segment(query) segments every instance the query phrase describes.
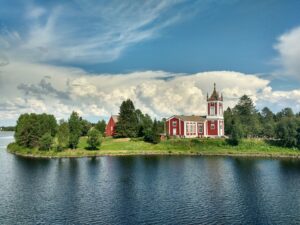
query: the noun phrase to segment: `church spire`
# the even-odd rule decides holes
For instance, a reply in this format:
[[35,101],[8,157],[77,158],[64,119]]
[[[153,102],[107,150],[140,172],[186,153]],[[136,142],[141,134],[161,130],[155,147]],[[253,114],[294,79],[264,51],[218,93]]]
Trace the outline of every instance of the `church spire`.
[[221,101],[220,100],[222,101],[222,96],[220,96],[218,92],[216,90],[216,83],[214,83],[214,87],[213,91],[211,95],[208,99],[208,101],[219,101],[217,100]]

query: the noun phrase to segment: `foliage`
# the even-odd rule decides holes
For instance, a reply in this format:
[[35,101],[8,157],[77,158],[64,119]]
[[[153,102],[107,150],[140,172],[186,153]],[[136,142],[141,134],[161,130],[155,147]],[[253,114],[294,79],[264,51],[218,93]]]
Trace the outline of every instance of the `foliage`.
[[64,149],[64,148],[68,147],[69,143],[69,127],[68,123],[62,120],[61,122],[60,120],[60,125],[58,126],[57,139],[58,144],[57,149],[60,150]]
[[138,137],[143,137],[148,133],[150,132],[153,125],[153,122],[150,116],[147,114],[144,115],[138,108],[136,111],[136,113],[138,120]]
[[276,127],[276,137],[280,140],[281,140],[283,146],[290,147],[294,147],[298,145],[298,139],[297,141],[299,126],[299,122],[297,119],[293,118],[286,117],[279,121],[279,122]]
[[261,136],[267,138],[271,138],[275,136],[275,116],[273,112],[267,107],[264,107],[259,115],[260,119],[260,121],[262,128],[260,137]]
[[232,131],[232,122],[234,115],[233,117],[233,113],[230,107],[228,107],[224,112],[224,120],[225,134],[230,135],[231,135]]
[[81,136],[85,136],[87,135],[89,130],[91,129],[92,125],[90,122],[84,119],[83,120],[80,116],[81,128]]
[[147,132],[144,137],[144,141],[147,142],[155,144],[158,144],[160,141],[160,137],[158,123],[156,119],[155,119],[153,123],[152,129],[148,131]]
[[31,113],[33,114],[23,114],[18,118],[16,127],[15,136],[16,142],[21,146],[27,147],[31,148],[39,146],[39,142],[41,137],[48,132],[53,138],[56,134],[57,130],[57,123],[55,118],[53,115],[41,114],[37,114]]
[[130,99],[126,99],[128,100],[122,102],[120,109],[118,121],[116,125],[116,137],[137,137],[138,135],[138,119],[135,108],[133,103]]
[[238,120],[237,119],[233,119],[231,122],[231,130],[232,128],[230,138],[228,139],[228,143],[232,145],[238,145],[243,135],[242,129],[240,124]]
[[51,146],[53,142],[53,136],[52,138],[51,133],[48,132],[44,134],[39,140],[39,150],[46,150],[46,151],[50,150]]
[[260,132],[260,126],[258,118],[257,110],[256,110],[253,102],[249,96],[245,95],[243,95],[240,99],[237,105],[234,107],[233,112],[233,117],[236,118],[240,121],[241,129],[243,132],[244,137],[257,137],[259,132]]
[[238,144],[241,137],[258,137],[266,139],[271,143],[275,143],[287,147],[296,147],[300,148],[300,113],[295,114],[291,108],[285,108],[276,114],[275,114],[267,107],[265,107],[259,112],[256,110],[252,101],[248,96],[244,95],[240,99],[238,103],[232,110],[229,108],[224,112],[225,128],[225,133],[231,138],[227,141],[233,144]]
[[101,139],[102,137],[101,132],[94,128],[91,128],[88,133],[88,140],[87,138],[88,149],[95,150],[101,145]]
[[82,133],[82,125],[81,120],[77,112],[72,112],[72,113],[68,121],[69,131],[69,147],[73,149],[76,149],[77,146],[79,141],[80,136]]
[[104,135],[106,126],[106,124],[105,120],[99,120],[97,124],[95,124],[95,128],[103,135]]

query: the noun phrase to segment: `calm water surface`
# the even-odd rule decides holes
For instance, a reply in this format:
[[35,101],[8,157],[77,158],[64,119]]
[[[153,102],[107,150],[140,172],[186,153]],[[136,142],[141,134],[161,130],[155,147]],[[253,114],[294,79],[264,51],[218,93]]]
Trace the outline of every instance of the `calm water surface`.
[[111,157],[72,159],[36,160],[17,157],[6,152],[6,145],[12,141],[12,133],[0,133],[0,224],[151,224],[285,224],[300,224],[300,162],[289,160],[251,159],[220,157]]

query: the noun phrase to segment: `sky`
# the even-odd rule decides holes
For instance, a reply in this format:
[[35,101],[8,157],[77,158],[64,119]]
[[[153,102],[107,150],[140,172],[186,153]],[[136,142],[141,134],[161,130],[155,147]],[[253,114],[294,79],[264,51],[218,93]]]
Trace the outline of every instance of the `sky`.
[[266,106],[276,113],[285,107],[290,107],[296,112],[300,112],[300,1],[296,0],[159,0],[140,1],[136,0],[89,0],[52,1],[40,0],[0,0],[0,126],[13,125],[20,114],[29,112],[54,114],[59,119],[66,119],[74,109],[84,118],[94,122],[100,119],[108,119],[110,115],[118,113],[121,102],[128,98],[132,99],[136,107],[158,119],[176,114],[197,115],[206,113],[206,95],[212,91],[214,82],[216,82],[218,91],[223,93],[225,107],[234,107],[241,95],[246,94],[250,96],[259,110]]

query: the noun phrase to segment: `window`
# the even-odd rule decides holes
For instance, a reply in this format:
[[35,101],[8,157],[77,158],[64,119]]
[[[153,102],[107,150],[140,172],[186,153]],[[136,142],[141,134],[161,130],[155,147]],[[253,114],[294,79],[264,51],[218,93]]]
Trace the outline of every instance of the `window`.
[[219,114],[222,115],[223,115],[223,109],[222,104],[220,104],[219,109]]
[[215,115],[215,106],[210,106],[210,115]]
[[195,132],[195,124],[193,122],[191,125],[191,132],[194,136]]
[[211,127],[211,130],[214,130],[215,128],[215,124],[213,122],[210,127]]
[[198,130],[199,133],[203,133],[203,128],[202,124],[199,124],[198,128],[199,132]]
[[172,123],[173,127],[177,126],[177,121],[173,121]]

